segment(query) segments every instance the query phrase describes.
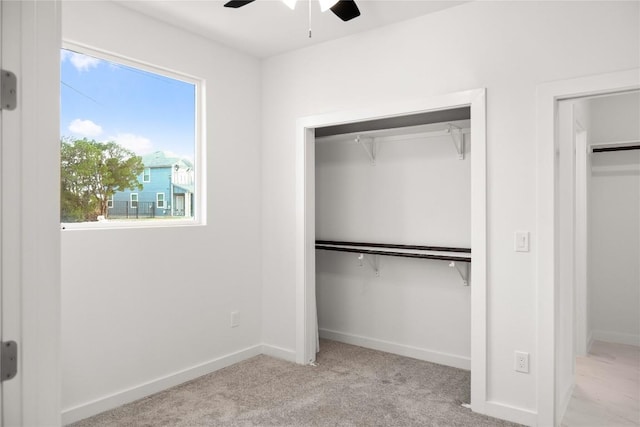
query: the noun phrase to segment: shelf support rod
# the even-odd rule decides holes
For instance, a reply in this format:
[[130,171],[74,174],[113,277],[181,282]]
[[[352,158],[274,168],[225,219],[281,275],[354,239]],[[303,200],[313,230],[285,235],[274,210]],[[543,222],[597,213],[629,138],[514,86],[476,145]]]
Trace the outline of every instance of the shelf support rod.
[[371,160],[372,165],[376,165],[376,143],[375,138],[366,138],[367,142],[364,138],[361,138],[359,134],[355,139],[355,142],[359,143],[367,153]]
[[464,133],[462,129],[449,123],[447,131],[450,135],[455,148],[458,153],[458,160],[464,160],[465,144]]
[[468,282],[469,274],[469,263],[463,263],[463,267],[461,269],[455,261],[451,261],[448,266],[457,270],[460,275],[462,279],[464,287],[465,286],[469,286]]

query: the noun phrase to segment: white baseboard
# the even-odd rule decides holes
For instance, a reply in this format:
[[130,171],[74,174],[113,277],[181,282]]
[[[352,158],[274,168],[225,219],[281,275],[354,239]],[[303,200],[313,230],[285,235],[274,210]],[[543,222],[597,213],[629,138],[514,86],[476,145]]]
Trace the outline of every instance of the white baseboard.
[[223,368],[261,354],[263,350],[263,345],[257,345],[212,360],[157,379],[74,407],[62,410],[62,424],[66,425],[89,417],[148,396]]
[[487,401],[484,405],[484,414],[490,416],[501,419],[528,426],[537,426],[538,422],[538,416],[536,412],[529,410],[508,405],[493,401]]
[[590,331],[587,338],[587,354],[589,354],[591,350],[593,343],[594,340],[593,335],[593,331]]
[[636,346],[640,346],[640,335],[634,334],[623,333],[610,331],[594,330],[592,333],[592,340],[597,341],[601,341],[613,343],[631,345]]
[[296,362],[296,351],[266,344],[262,344],[262,353],[269,356],[291,362]]
[[450,354],[422,348],[391,342],[340,332],[324,329],[319,329],[319,333],[320,337],[359,346],[373,349],[404,356],[435,363],[467,370],[471,369],[469,357]]

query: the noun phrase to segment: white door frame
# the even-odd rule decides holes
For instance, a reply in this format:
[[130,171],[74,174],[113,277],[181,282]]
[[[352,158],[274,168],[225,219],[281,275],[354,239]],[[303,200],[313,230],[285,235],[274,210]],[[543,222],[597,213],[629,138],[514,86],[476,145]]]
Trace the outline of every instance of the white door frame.
[[296,362],[302,364],[313,362],[316,356],[316,340],[317,328],[315,286],[315,128],[327,126],[469,106],[471,110],[471,137],[473,154],[471,158],[471,244],[473,259],[471,266],[472,285],[471,291],[471,405],[474,412],[486,413],[486,362],[487,358],[486,323],[486,92],[484,88],[431,97],[425,99],[391,103],[359,110],[338,112],[306,117],[298,119],[296,127],[296,341]]
[[555,424],[556,409],[555,404],[555,345],[557,309],[556,304],[557,284],[555,280],[556,263],[555,244],[557,230],[554,221],[556,210],[555,199],[556,167],[557,129],[557,104],[560,100],[632,90],[640,87],[640,68],[629,70],[549,83],[538,86],[537,99],[537,216],[538,242],[536,275],[537,291],[537,332],[539,368],[537,378],[537,395],[538,425],[551,426]]
[[18,345],[18,376],[2,384],[2,425],[60,425],[60,374],[59,370],[60,304],[59,142],[60,34],[60,0],[42,1],[32,0],[12,1],[0,0],[2,4],[2,67],[16,74],[18,82],[16,110],[2,112],[1,161],[2,208],[0,231],[2,283],[2,317],[3,339],[16,341]]

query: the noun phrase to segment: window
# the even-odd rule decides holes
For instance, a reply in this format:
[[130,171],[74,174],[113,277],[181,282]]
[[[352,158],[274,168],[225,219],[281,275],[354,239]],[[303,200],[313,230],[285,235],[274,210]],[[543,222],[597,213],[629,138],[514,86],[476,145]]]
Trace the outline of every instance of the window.
[[[99,218],[107,218],[99,223],[101,227],[111,223],[129,226],[146,226],[153,222],[162,226],[188,221],[195,224],[205,221],[200,216],[200,206],[204,206],[203,195],[199,194],[201,171],[200,155],[202,135],[200,128],[203,97],[201,80],[100,52],[81,46],[65,43],[65,48],[61,50],[61,223],[78,223],[88,227]],[[175,221],[158,221],[163,218]]]

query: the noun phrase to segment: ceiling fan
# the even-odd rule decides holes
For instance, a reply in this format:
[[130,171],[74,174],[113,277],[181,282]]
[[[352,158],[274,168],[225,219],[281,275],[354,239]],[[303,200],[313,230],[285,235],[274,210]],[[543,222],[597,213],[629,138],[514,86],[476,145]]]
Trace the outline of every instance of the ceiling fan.
[[[360,12],[354,0],[319,0],[321,11],[323,12],[329,9],[338,17],[345,22],[360,16]],[[256,0],[231,0],[224,4],[224,7],[235,8],[242,7]],[[281,0],[292,9],[295,9],[296,0]]]

